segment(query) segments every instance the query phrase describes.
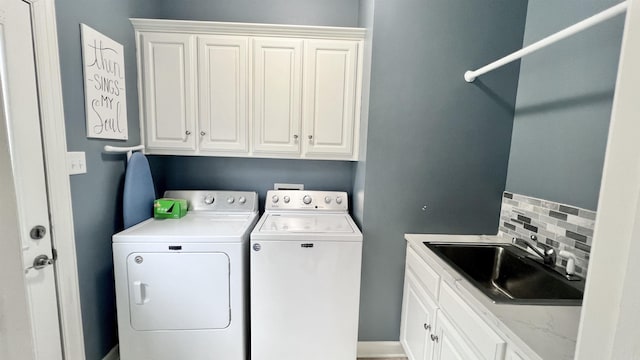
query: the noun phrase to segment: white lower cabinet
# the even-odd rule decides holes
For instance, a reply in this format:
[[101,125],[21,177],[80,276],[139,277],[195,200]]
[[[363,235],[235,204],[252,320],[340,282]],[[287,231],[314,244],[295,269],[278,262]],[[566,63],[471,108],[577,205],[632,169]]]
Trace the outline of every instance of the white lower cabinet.
[[419,284],[411,270],[407,269],[405,276],[404,292],[402,312],[402,322],[400,340],[409,359],[414,360],[424,360],[431,359],[431,355],[433,350],[433,343],[430,338],[433,333],[437,308],[435,303],[425,292]]
[[509,347],[506,354],[505,359],[506,360],[525,360],[525,357],[520,355],[518,351],[518,350],[515,349],[511,347]]
[[432,360],[464,360],[477,359],[479,358],[467,344],[463,338],[461,333],[457,331],[455,327],[448,319],[442,310],[439,310],[437,314],[437,321],[434,333],[429,338],[435,343]]
[[420,258],[412,248],[408,246],[401,323],[400,341],[409,360],[527,360],[513,351],[507,352],[507,344],[468,304],[447,282],[443,281],[436,271]]

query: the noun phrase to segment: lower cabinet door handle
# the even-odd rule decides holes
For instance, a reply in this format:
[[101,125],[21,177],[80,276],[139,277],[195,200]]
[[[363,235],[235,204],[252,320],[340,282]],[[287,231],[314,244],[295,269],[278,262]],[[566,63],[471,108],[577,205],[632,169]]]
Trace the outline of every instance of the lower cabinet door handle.
[[425,330],[429,331],[431,329],[431,325],[426,323],[424,323],[424,325],[423,325]]
[[431,334],[430,336],[431,340],[437,343],[438,341],[439,340],[437,335]]

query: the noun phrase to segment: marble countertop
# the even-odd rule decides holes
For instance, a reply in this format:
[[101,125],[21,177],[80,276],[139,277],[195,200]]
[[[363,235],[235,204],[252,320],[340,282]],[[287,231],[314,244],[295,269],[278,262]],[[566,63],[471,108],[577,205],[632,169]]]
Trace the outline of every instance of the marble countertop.
[[528,357],[532,359],[555,360],[574,359],[574,355],[580,318],[581,306],[552,306],[496,304],[460,275],[444,261],[424,245],[423,242],[462,242],[485,243],[507,243],[507,240],[497,236],[483,235],[442,235],[420,234],[405,234],[405,238],[412,247],[426,263],[433,267],[450,286],[496,331],[506,340],[518,348]]

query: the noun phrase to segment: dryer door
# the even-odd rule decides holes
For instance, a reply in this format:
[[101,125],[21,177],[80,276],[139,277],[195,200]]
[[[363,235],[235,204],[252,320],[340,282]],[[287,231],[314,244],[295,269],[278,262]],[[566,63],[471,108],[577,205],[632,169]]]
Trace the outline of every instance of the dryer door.
[[230,324],[229,259],[226,253],[214,252],[212,253],[131,253],[127,259],[127,268],[131,325],[133,329],[142,331],[157,330],[186,330],[226,328]]

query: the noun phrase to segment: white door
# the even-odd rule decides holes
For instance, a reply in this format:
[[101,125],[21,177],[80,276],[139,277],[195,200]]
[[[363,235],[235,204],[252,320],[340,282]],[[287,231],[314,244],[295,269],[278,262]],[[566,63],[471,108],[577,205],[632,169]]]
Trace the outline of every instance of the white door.
[[194,36],[187,34],[167,34],[145,33],[141,36],[143,61],[142,72],[142,83],[144,99],[144,122],[146,133],[146,147],[152,149],[195,150],[197,138],[195,116],[195,58],[193,50]]
[[212,253],[170,253],[136,252],[127,256],[127,278],[129,290],[129,310],[131,318],[131,327],[138,331],[171,330],[190,330],[223,329],[230,325],[230,262],[227,254],[218,252]]
[[247,84],[248,62],[248,38],[237,36],[212,36],[198,36],[198,57],[199,109],[198,114],[200,134],[200,150],[208,150],[247,155],[248,151],[248,128],[247,105],[248,101]]
[[433,356],[433,360],[459,360],[480,359],[480,357],[474,353],[458,331],[442,311],[443,310],[437,310],[437,316],[435,334],[430,335],[430,338],[435,344]]
[[433,348],[433,342],[429,336],[435,332],[435,313],[437,308],[434,302],[429,300],[428,295],[421,289],[416,279],[407,267],[405,277],[400,340],[409,360],[430,360]]
[[[0,0],[0,79],[2,95],[0,99],[0,142],[0,177],[1,181],[0,198],[1,209],[0,218],[3,240],[3,248],[0,252],[1,275],[0,290],[0,358],[10,360],[60,360],[62,356],[54,272],[54,268],[43,259],[43,267],[39,269],[32,268],[35,258],[49,259],[53,258],[51,241],[40,126],[29,3],[18,0]],[[43,230],[31,232],[36,226],[41,226]]]
[[303,140],[307,155],[314,155],[349,158],[353,156],[354,146],[355,125],[358,46],[358,42],[341,40],[310,40],[305,42],[304,69],[304,91]]
[[302,66],[302,55],[303,41],[298,39],[278,39],[257,38],[253,40],[253,113],[254,135],[254,153],[259,154],[280,155],[299,155],[301,149],[300,145]]

